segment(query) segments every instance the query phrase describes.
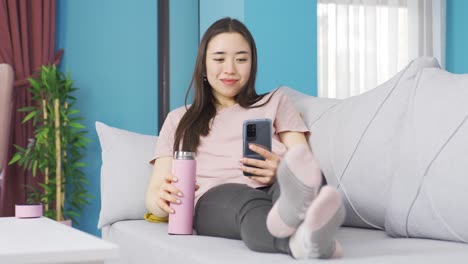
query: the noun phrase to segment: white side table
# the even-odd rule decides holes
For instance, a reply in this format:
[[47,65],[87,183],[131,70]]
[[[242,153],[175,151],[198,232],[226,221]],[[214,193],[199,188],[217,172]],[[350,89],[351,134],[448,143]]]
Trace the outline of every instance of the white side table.
[[44,217],[27,219],[20,219],[13,217],[0,218],[0,263],[84,263],[91,264],[104,263],[105,260],[118,258],[118,246],[83,232]]

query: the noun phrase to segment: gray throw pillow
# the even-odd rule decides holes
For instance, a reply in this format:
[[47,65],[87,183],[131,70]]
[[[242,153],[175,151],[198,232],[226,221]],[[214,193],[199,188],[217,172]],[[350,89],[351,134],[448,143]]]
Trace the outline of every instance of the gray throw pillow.
[[152,173],[152,167],[149,163],[154,154],[157,140],[157,136],[144,135],[108,126],[100,122],[96,122],[96,128],[101,146],[102,152],[101,183],[101,208],[98,225],[98,229],[121,220],[142,219],[146,212],[145,201],[146,190]]

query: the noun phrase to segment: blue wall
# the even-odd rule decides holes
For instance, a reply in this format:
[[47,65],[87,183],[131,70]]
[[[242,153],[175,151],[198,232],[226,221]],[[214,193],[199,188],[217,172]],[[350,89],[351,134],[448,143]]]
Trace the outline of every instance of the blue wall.
[[226,17],[230,17],[235,18],[241,21],[244,21],[244,0],[199,0],[200,4],[200,40],[204,33],[212,23],[221,18]]
[[78,228],[92,234],[101,235],[96,226],[100,208],[100,175],[101,157],[100,148],[95,130],[95,121],[101,121],[110,125],[145,134],[156,134],[157,126],[157,1],[153,0],[130,1],[126,0],[82,0],[80,1],[57,1],[57,20],[56,39],[58,48],[64,48],[65,52],[61,66],[62,70],[69,72],[75,81],[75,86],[80,89],[76,94],[78,101],[77,107],[86,119],[84,123],[89,131],[88,136],[91,140],[84,160],[88,165],[85,172],[90,183],[89,192],[95,197],[89,206],[85,207]]
[[317,95],[317,12],[315,0],[296,0],[292,1],[278,0],[245,0],[245,23],[252,33],[256,41],[258,53],[258,69],[257,90],[261,93],[269,91],[280,85],[286,85],[308,94]]
[[446,36],[447,40],[446,47],[446,69],[451,72],[458,73],[468,73],[468,31],[466,27],[468,23],[468,16],[466,15],[468,11],[468,1],[464,0],[447,0],[447,32]]
[[317,95],[317,52],[316,33],[317,29],[316,0],[297,0],[293,1],[277,0],[200,0],[200,34],[202,35],[209,25],[219,18],[230,16],[238,19],[244,22],[251,32],[257,44],[258,58],[258,72],[256,86],[259,93],[267,92],[281,85],[286,85],[308,94]]

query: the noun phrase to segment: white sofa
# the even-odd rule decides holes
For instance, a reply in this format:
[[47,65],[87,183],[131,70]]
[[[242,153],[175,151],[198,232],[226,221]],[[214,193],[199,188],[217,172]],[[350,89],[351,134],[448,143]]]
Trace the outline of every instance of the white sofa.
[[[328,183],[336,187],[342,193],[347,211],[347,219],[337,238],[343,245],[345,258],[336,260],[327,260],[328,263],[466,263],[468,259],[468,195],[464,193],[468,186],[468,126],[465,122],[468,116],[468,75],[454,75],[439,69],[438,63],[433,58],[422,58],[414,61],[392,79],[367,93],[344,100],[323,99],[302,94],[290,88],[281,88],[292,100],[312,133],[309,142],[322,167]],[[201,236],[171,236],[167,234],[167,223],[151,223],[143,220],[145,209],[144,197],[152,167],[146,162],[152,157],[157,137],[139,134],[96,123],[102,150],[101,193],[101,212],[99,222],[103,238],[119,245],[121,249],[121,259],[115,263],[288,263],[318,263],[324,260],[309,260],[297,261],[286,255],[251,252],[241,241]]]

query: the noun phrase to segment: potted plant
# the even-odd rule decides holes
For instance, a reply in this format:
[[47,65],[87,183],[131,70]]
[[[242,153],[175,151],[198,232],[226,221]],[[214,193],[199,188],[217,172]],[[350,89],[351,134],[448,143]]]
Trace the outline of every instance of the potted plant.
[[31,92],[32,96],[31,105],[18,110],[27,113],[22,123],[33,121],[34,131],[34,138],[30,139],[27,146],[14,146],[17,150],[8,164],[18,163],[21,167],[32,172],[34,178],[39,171],[44,177],[44,182],[39,183],[40,188],[28,187],[27,193],[28,203],[41,203],[44,207],[44,216],[60,221],[71,219],[75,224],[84,205],[88,203],[91,197],[87,192],[86,185],[89,184],[82,169],[86,164],[82,162],[83,153],[89,140],[85,137],[86,131],[80,122],[82,118],[76,115],[81,111],[74,109],[76,98],[71,94],[78,89],[75,88],[69,74],[65,75],[57,69],[55,65],[42,66],[37,78],[29,78]]

